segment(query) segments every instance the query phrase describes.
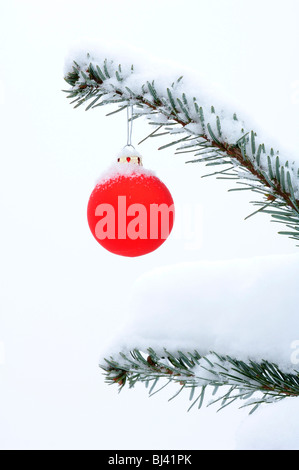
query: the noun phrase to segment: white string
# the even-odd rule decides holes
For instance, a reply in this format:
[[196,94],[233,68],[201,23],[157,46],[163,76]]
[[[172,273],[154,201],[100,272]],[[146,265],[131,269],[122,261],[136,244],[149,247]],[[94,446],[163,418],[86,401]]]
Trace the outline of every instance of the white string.
[[133,119],[132,121],[133,113],[133,104],[131,104],[127,106],[127,146],[133,147],[132,142],[132,137]]

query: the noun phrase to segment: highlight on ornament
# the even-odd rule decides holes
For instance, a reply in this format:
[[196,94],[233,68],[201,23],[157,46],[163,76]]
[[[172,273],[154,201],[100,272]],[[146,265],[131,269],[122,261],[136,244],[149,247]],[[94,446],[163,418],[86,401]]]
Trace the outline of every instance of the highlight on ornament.
[[88,221],[91,232],[99,244],[112,253],[123,256],[132,257],[144,255],[152,252],[162,245],[169,236],[173,227],[175,211],[173,199],[167,187],[153,172],[143,167],[141,155],[131,146],[126,146],[118,157],[116,163],[100,178],[90,197],[88,205]]

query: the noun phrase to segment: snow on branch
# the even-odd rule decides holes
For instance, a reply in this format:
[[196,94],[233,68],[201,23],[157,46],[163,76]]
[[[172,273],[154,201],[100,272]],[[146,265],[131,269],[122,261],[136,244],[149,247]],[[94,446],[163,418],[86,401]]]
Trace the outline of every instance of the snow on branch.
[[299,241],[299,169],[295,160],[280,155],[278,150],[266,145],[252,128],[247,129],[237,115],[222,108],[217,109],[214,103],[208,103],[203,89],[198,89],[181,76],[174,79],[166,74],[155,78],[147,72],[135,71],[135,66],[128,63],[121,63],[101,57],[96,58],[87,53],[68,61],[65,78],[70,87],[66,92],[75,108],[85,104],[86,110],[114,103],[118,108],[109,115],[124,110],[130,104],[135,105],[133,120],[145,115],[156,128],[147,137],[169,134],[176,137],[169,143],[159,148],[163,149],[172,145],[177,146],[177,152],[192,153],[194,157],[187,162],[203,162],[214,170],[210,173],[220,178],[236,180],[237,185],[232,191],[244,190],[248,189],[258,194],[261,200],[251,202],[258,208],[251,215],[260,212],[270,214],[273,220],[286,226],[286,230],[278,232]]
[[[218,411],[237,400],[243,401],[241,407],[251,407],[250,415],[263,403],[273,403],[288,397],[294,397],[299,396],[299,374],[282,372],[277,365],[266,361],[257,362],[250,360],[246,362],[235,359],[229,356],[221,356],[213,351],[203,357],[196,351],[185,353],[178,351],[174,354],[164,349],[164,353],[158,354],[150,347],[145,353],[137,349],[132,350],[129,354],[120,353],[118,357],[105,358],[105,363],[100,367],[105,371],[106,381],[110,384],[118,384],[121,390],[127,383],[131,389],[138,382],[144,383],[149,390],[150,396],[160,391],[168,385],[175,383],[180,385],[179,390],[169,399],[171,400],[177,396],[183,391],[188,391],[190,404],[188,411],[195,406],[200,409],[203,404],[207,386],[214,388],[213,393],[215,397],[208,405],[220,403]],[[225,390],[224,395],[217,396],[218,388],[222,386]],[[157,385],[165,378],[163,385],[157,389]]]
[[297,314],[299,301],[298,279],[299,275],[299,257],[295,255],[267,256],[245,259],[214,261],[201,261],[157,268],[142,275],[132,287],[129,300],[124,306],[126,325],[109,345],[103,355],[106,359],[101,362],[109,383],[132,387],[139,381],[149,385],[151,392],[156,391],[159,379],[180,385],[195,398],[195,388],[200,388],[203,394],[207,386],[226,388],[223,405],[228,403],[234,398],[246,398],[246,405],[250,395],[250,405],[276,401],[280,399],[299,395],[299,340],[297,336],[299,329],[299,318]]

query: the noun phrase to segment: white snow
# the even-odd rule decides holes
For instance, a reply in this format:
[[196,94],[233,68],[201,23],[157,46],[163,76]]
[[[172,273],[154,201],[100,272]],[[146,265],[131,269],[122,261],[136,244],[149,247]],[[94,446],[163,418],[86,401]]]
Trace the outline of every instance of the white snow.
[[134,157],[132,156],[142,157],[140,153],[131,145],[127,145],[117,154],[117,158],[122,157]]
[[[133,177],[142,175],[149,176],[156,176],[155,172],[144,167],[145,166],[138,165],[134,163],[129,162],[121,163],[116,161],[113,163],[104,171],[101,174],[97,179],[96,182],[97,185],[102,184],[109,180],[117,178],[122,175]],[[134,155],[139,157],[138,151]],[[124,156],[121,152],[120,155]]]
[[145,352],[150,347],[162,353],[164,348],[173,353],[178,351],[191,352],[196,350],[201,354],[207,354],[211,351],[243,360],[266,360],[276,363],[282,370],[291,371],[298,368],[294,348],[299,337],[299,317],[298,313],[299,297],[298,281],[299,277],[299,254],[284,255],[215,261],[201,261],[157,268],[141,276],[134,284],[125,311],[129,318],[125,328],[120,334],[107,348],[107,354],[116,356],[118,352],[138,348]]
[[246,417],[236,431],[236,450],[299,450],[299,429],[298,424],[299,402],[299,397],[282,399],[279,403],[263,405],[251,415]]

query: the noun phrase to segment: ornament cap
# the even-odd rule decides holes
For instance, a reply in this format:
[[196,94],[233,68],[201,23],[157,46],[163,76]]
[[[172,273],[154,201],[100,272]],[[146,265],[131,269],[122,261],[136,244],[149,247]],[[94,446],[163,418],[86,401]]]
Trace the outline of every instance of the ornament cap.
[[142,166],[142,158],[138,151],[131,145],[126,145],[122,150],[117,156],[117,162],[120,163],[131,163]]

